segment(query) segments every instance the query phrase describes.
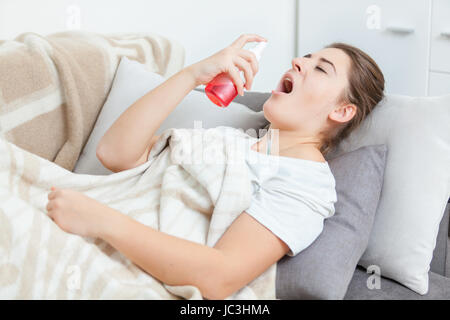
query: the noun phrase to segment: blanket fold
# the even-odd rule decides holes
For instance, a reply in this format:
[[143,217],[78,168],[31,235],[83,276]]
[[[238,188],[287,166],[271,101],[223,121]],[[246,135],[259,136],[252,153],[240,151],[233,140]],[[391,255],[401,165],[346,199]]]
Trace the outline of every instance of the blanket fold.
[[[0,137],[0,298],[9,299],[202,299],[201,291],[197,287],[189,285],[171,286],[162,283],[140,269],[119,252],[102,240],[85,238],[64,232],[47,216],[46,207],[51,186],[77,190],[129,216],[146,225],[166,233],[213,247],[236,217],[250,205],[251,189],[242,152],[226,139],[230,130],[235,130],[234,135],[245,139],[246,134],[236,129],[220,127],[211,129],[169,129],[164,131],[152,149],[146,162],[137,167],[106,176],[98,175],[75,174]],[[226,299],[275,299],[276,262],[261,275]]]
[[53,162],[69,170],[73,170],[77,160],[94,126],[96,120],[109,92],[117,67],[122,56],[126,56],[145,65],[149,71],[155,72],[167,78],[182,69],[184,64],[184,48],[178,41],[153,33],[134,33],[100,34],[82,31],[66,31],[43,36],[32,32],[23,33],[12,40],[0,42],[0,136],[20,147]]

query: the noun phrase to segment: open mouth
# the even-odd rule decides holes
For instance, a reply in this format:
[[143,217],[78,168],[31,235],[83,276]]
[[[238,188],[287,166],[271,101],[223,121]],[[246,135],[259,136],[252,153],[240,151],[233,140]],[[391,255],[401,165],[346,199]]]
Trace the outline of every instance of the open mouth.
[[293,88],[293,80],[287,77],[283,77],[283,78],[279,83],[275,91],[275,92],[280,93],[289,94],[292,92]]

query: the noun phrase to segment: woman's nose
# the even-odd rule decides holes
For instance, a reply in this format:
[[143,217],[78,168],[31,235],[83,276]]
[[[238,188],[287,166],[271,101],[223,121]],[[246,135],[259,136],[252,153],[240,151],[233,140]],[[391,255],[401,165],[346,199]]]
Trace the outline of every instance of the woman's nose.
[[295,71],[299,72],[303,72],[303,62],[301,57],[297,57],[292,60],[292,66]]

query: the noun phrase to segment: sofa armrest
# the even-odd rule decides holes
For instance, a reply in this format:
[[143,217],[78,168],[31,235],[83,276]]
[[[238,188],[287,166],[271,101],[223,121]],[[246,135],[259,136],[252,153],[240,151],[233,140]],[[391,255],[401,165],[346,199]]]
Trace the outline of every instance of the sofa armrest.
[[[242,104],[246,106],[252,110],[256,112],[262,111],[262,107],[266,100],[271,96],[271,92],[261,92],[253,91],[249,90],[251,91],[246,91],[244,92],[244,96],[237,95],[233,101],[233,102]],[[204,92],[204,86],[200,86],[194,89],[195,90],[200,92]]]
[[431,271],[440,275],[446,276],[446,265],[448,252],[449,248],[447,248],[448,237],[449,229],[450,204],[447,204],[440,224],[435,246],[433,253],[433,257],[429,267]]
[[[450,239],[450,196],[449,198],[446,206],[446,210],[448,210],[449,214],[448,229],[448,236]],[[450,249],[449,247],[448,249]]]
[[435,300],[450,299],[450,279],[430,271],[429,276],[429,292],[425,295],[421,295],[404,286],[393,280],[387,278],[381,277],[380,284],[380,289],[369,289],[367,286],[367,278],[373,274],[366,273],[365,269],[359,266],[358,266],[355,271],[354,275],[346,293],[345,300]]

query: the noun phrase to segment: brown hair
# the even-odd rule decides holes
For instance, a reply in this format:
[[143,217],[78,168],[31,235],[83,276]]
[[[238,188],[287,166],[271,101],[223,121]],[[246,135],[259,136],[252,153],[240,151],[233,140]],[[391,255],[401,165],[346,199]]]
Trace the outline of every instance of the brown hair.
[[338,104],[349,103],[354,104],[357,108],[355,116],[349,121],[341,125],[331,133],[327,133],[323,141],[320,151],[325,155],[335,148],[338,144],[363,122],[366,117],[384,97],[384,88],[385,80],[382,72],[374,60],[367,54],[361,50],[353,46],[344,43],[336,42],[326,46],[325,48],[334,48],[343,50],[349,57],[351,62],[348,74],[348,86],[338,98],[337,101]]

